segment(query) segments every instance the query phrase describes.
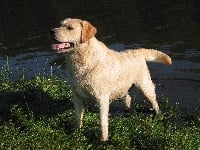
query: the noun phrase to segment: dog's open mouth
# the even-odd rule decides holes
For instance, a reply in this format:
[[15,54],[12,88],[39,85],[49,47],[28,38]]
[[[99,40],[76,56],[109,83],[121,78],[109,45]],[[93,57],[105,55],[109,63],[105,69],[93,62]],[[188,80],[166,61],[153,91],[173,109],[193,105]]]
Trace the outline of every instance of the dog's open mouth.
[[74,43],[70,42],[61,42],[63,43],[59,43],[51,44],[51,49],[59,52],[60,51],[66,50],[74,47]]

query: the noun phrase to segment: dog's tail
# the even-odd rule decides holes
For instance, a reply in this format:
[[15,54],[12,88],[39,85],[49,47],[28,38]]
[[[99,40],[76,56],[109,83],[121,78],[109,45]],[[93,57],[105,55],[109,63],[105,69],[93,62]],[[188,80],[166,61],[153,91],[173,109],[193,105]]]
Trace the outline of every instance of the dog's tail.
[[172,63],[171,58],[166,54],[162,52],[157,50],[151,49],[140,48],[140,49],[133,50],[135,56],[136,55],[142,56],[141,55],[145,57],[146,61],[149,61],[162,63],[167,65],[171,65]]

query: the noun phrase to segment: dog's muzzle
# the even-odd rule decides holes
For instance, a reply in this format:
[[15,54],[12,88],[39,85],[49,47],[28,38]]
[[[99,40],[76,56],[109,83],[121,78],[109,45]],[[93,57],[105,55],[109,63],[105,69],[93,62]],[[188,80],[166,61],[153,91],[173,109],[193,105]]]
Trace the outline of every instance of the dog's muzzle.
[[51,45],[51,49],[57,51],[57,52],[69,49],[74,47],[74,43],[72,42],[62,42],[58,41],[55,37],[55,31],[56,30],[52,29],[50,31],[50,35],[51,39],[55,42],[52,44]]

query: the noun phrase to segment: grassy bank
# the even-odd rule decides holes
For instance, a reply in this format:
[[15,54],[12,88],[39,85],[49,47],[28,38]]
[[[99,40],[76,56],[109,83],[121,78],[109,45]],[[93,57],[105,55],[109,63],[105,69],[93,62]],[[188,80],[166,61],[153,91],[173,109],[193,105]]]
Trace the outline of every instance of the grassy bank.
[[[99,142],[99,134],[100,136],[99,125],[98,112],[97,108],[89,107],[84,116],[84,127],[76,131],[74,128],[74,122],[75,124],[73,105],[71,98],[71,93],[70,89],[64,81],[50,77],[36,77],[28,81],[22,80],[12,84],[9,80],[3,79],[0,83],[0,149],[73,149],[154,149],[161,149],[200,150],[200,128],[199,109],[197,109],[195,113],[191,114],[183,111],[176,107],[169,107],[166,100],[161,104],[162,114],[155,116],[153,112],[149,111],[149,107],[145,103],[135,102],[133,108],[130,112],[118,111],[117,108],[112,109],[109,121],[109,141],[105,143]],[[110,107],[116,107],[114,105]]]

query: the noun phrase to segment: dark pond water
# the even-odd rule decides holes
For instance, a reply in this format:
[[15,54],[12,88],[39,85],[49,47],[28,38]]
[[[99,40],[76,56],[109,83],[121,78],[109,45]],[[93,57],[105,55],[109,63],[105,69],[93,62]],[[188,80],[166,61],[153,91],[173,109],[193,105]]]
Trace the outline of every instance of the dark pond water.
[[5,0],[1,0],[0,5],[0,66],[3,70],[8,56],[10,69],[12,73],[11,77],[14,81],[19,79],[22,74],[28,79],[36,75],[51,75],[65,77],[63,67],[64,61],[62,55],[56,55],[49,50],[49,46],[50,40],[48,34],[49,29],[56,26],[59,21],[66,17],[74,17],[88,20],[94,24],[98,29],[97,38],[105,43],[111,48],[118,50],[141,47],[158,49],[170,55],[173,60],[173,65],[169,67],[159,64],[153,63],[149,63],[152,77],[156,85],[158,99],[168,98],[171,104],[179,103],[193,109],[200,100],[200,19],[200,6],[198,2],[194,1],[183,0],[181,3],[177,0],[171,1],[160,1],[136,0],[131,1],[121,0],[110,0],[101,2],[96,0],[52,0],[46,1],[36,0],[32,1],[28,0],[13,1]]

